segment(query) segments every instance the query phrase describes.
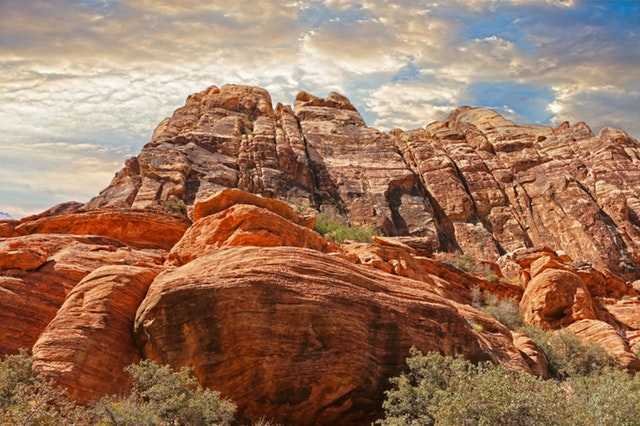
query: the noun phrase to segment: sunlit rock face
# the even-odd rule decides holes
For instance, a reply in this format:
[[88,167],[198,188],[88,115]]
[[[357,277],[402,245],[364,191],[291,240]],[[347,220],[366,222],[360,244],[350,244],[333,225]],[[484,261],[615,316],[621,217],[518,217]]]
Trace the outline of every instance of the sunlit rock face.
[[[511,299],[526,323],[553,333],[568,329],[581,340],[602,345],[622,369],[640,371],[640,280],[638,252],[640,225],[640,144],[622,131],[605,129],[595,136],[584,123],[554,127],[516,125],[489,109],[461,107],[446,119],[415,130],[385,132],[369,128],[348,99],[333,92],[323,99],[301,91],[292,107],[272,104],[268,91],[254,87],[228,85],[189,96],[186,105],[160,124],[139,156],[128,160],[108,187],[87,204],[67,202],[21,220],[0,219],[0,355],[15,353],[22,348],[32,351],[35,370],[66,390],[77,402],[90,403],[108,394],[126,392],[130,383],[122,368],[141,359],[150,359],[176,367],[191,367],[202,385],[218,390],[237,404],[241,423],[265,417],[284,424],[367,424],[381,416],[381,403],[390,378],[401,372],[410,347],[500,364],[508,368],[548,378],[548,360],[530,337],[511,330],[478,307],[478,297]],[[314,230],[319,212],[352,225],[375,227],[379,234],[369,241],[334,243]]]
[[155,209],[182,202],[186,208],[222,189],[237,188],[343,217],[352,224],[376,226],[384,235],[421,237],[437,251],[459,250],[491,261],[508,252],[543,244],[581,260],[587,260],[629,278],[640,278],[638,247],[640,239],[640,144],[623,131],[605,128],[596,136],[585,123],[563,123],[557,128],[515,124],[490,109],[462,107],[456,110],[444,121],[431,123],[420,129],[384,132],[368,127],[347,97],[334,93],[322,99],[305,92],[298,93],[294,106],[272,105],[269,92],[257,87],[225,85],[191,95],[184,106],[159,125],[139,156],[129,160],[110,185],[86,206]]

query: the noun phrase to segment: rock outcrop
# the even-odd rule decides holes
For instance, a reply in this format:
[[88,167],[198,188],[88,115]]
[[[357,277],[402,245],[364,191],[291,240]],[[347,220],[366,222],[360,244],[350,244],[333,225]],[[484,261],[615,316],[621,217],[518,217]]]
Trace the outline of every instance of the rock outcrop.
[[145,295],[150,284],[160,269],[134,266],[114,265],[97,268],[73,288],[63,304],[33,347],[33,366],[35,371],[67,389],[69,396],[82,403],[94,401],[105,395],[124,393],[128,388],[127,377],[123,372],[126,367],[140,360],[139,352],[133,340],[132,331],[136,312]]
[[349,223],[373,225],[387,236],[412,236],[427,239],[436,251],[461,250],[475,257],[494,260],[506,253],[543,244],[568,254],[575,260],[586,260],[630,279],[640,279],[640,198],[640,180],[637,173],[640,162],[640,143],[622,131],[605,129],[595,136],[585,123],[552,127],[517,125],[489,109],[463,107],[456,110],[444,121],[432,123],[419,130],[385,132],[367,127],[356,108],[344,96],[334,93],[323,99],[302,91],[296,98],[294,108],[278,104],[274,110],[269,94],[261,88],[225,84],[191,95],[184,106],[160,124],[138,157],[130,159],[108,187],[85,207],[90,208],[169,208],[177,199],[188,207],[227,187],[278,198],[293,204],[344,217]]
[[30,349],[44,329],[54,317],[70,291],[87,275],[103,265],[127,265],[145,267],[157,267],[163,263],[164,257],[160,251],[139,250],[128,247],[118,241],[102,237],[47,234],[37,234],[0,240],[0,325],[0,354],[14,353],[23,348]]
[[[477,296],[518,303],[525,322],[551,331],[569,330],[585,341],[602,345],[621,367],[638,371],[640,342],[640,143],[622,131],[604,128],[597,136],[583,123],[553,127],[517,125],[489,109],[461,107],[446,119],[415,130],[385,132],[368,127],[350,100],[334,92],[323,99],[301,91],[293,106],[273,105],[268,91],[256,87],[229,85],[197,93],[158,126],[138,157],[129,159],[107,188],[87,204],[69,202],[20,220],[0,219],[0,355],[32,349],[35,369],[61,386],[78,402],[90,402],[110,393],[126,391],[128,383],[123,367],[142,358],[193,368],[200,382],[237,402],[243,422],[265,417],[288,424],[360,424],[376,419],[389,378],[401,371],[410,347],[494,362],[543,377],[550,375],[546,357],[521,330],[510,330],[479,307]],[[378,234],[369,242],[332,243],[313,229],[317,213],[350,225],[374,227]]]
[[[178,367],[190,366],[203,385],[214,387],[238,403],[242,412],[254,418],[264,416],[292,424],[362,424],[375,418],[389,377],[400,372],[411,345],[425,351],[435,350],[448,354],[461,354],[472,360],[494,360],[529,372],[529,366],[513,344],[509,330],[481,312],[438,296],[428,284],[388,274],[313,250],[290,247],[236,247],[216,251],[198,258],[179,268],[163,273],[153,283],[136,316],[136,335],[145,357]],[[483,332],[473,327],[475,322]]]

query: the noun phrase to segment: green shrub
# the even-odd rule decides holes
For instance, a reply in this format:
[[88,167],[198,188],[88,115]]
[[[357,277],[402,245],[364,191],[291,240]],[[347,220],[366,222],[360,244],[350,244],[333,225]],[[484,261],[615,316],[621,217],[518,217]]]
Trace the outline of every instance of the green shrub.
[[60,389],[33,374],[31,366],[31,358],[24,352],[18,355],[6,356],[0,363],[0,424],[23,425],[116,425],[120,426],[191,425],[229,425],[234,420],[235,406],[229,401],[221,398],[219,393],[202,388],[187,368],[176,372],[166,366],[161,366],[147,360],[135,365],[130,366],[125,370],[132,376],[132,390],[128,395],[106,397],[91,407],[79,407],[69,400]]
[[463,254],[459,255],[454,255],[444,260],[444,262],[464,272],[473,273],[477,267],[476,262],[474,258],[467,254]]
[[620,370],[606,367],[586,375],[570,377],[563,383],[553,379],[543,380],[526,373],[510,371],[500,366],[484,363],[476,365],[462,359],[443,356],[436,353],[422,354],[412,349],[411,357],[407,359],[408,371],[398,377],[391,379],[392,387],[387,393],[383,406],[385,417],[376,423],[387,426],[422,425],[547,425],[571,426],[576,425],[597,426],[640,425],[640,373],[634,376]]
[[548,332],[532,326],[526,326],[521,330],[530,337],[545,354],[549,363],[549,368],[552,375],[560,379],[576,376],[588,375],[600,372],[604,369],[615,365],[614,361],[601,346],[595,344],[583,342],[576,336],[567,330],[562,330],[555,332]]
[[471,291],[472,305],[473,306],[484,311],[492,316],[501,323],[512,330],[516,330],[523,326],[523,320],[517,303],[511,299],[501,299],[494,295],[489,293],[487,294],[483,293],[478,287],[474,287]]
[[187,206],[183,200],[176,197],[170,197],[165,201],[163,205],[165,209],[169,212],[174,215],[182,216],[186,216],[188,211]]
[[122,426],[170,424],[185,425],[226,425],[231,424],[235,413],[235,407],[231,402],[220,397],[219,393],[201,387],[188,369],[182,369],[176,372],[167,366],[161,366],[149,360],[145,360],[135,365],[130,366],[125,370],[132,376],[133,384],[131,394],[124,398],[108,397],[98,403],[95,410],[98,417],[104,422]]
[[386,392],[386,399],[383,404],[385,416],[378,424],[388,426],[411,425],[527,425],[557,424],[555,419],[562,410],[563,390],[551,381],[544,381],[526,373],[513,372],[488,363],[476,365],[462,359],[443,356],[436,353],[422,354],[412,349],[411,357],[407,359],[409,372],[391,380],[393,388]]
[[511,330],[516,330],[523,326],[523,320],[517,303],[511,299],[501,299],[492,294],[488,294],[485,298],[485,303],[482,309]]
[[609,368],[603,370],[598,374],[576,377],[569,380],[568,384],[571,391],[567,406],[570,411],[571,417],[576,425],[598,426],[603,425],[640,425],[640,373],[634,376],[622,371]]
[[2,424],[13,425],[58,425],[63,424],[86,425],[91,424],[89,414],[83,409],[78,407],[65,396],[65,394],[48,382],[33,374],[31,359],[24,351],[17,355],[9,355],[0,360],[0,417]]
[[316,217],[315,230],[329,239],[338,243],[342,243],[348,240],[359,242],[371,242],[373,236],[376,235],[375,229],[371,227],[350,226],[346,224],[339,219],[325,214],[321,214]]
[[448,264],[463,272],[469,273],[475,275],[480,276],[487,281],[494,283],[499,281],[498,275],[488,266],[478,261],[468,254],[441,253],[440,257],[444,263]]

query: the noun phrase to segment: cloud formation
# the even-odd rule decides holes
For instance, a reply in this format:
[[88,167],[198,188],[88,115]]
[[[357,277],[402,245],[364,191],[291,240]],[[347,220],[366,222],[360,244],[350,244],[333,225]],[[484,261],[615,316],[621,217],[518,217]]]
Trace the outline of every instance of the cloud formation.
[[417,0],[389,1],[303,0],[279,2],[260,0],[213,1],[125,0],[1,0],[0,5],[0,114],[5,136],[0,148],[0,209],[20,216],[68,199],[85,200],[105,186],[125,157],[136,153],[147,140],[155,125],[183,103],[187,95],[213,84],[236,83],[257,84],[271,91],[274,101],[290,103],[300,89],[323,95],[334,89],[349,95],[371,125],[387,128],[424,126],[462,103],[493,107],[520,121],[547,123],[584,120],[596,129],[603,126],[618,126],[640,136],[637,108],[640,97],[640,3],[632,1],[606,2],[591,0]]

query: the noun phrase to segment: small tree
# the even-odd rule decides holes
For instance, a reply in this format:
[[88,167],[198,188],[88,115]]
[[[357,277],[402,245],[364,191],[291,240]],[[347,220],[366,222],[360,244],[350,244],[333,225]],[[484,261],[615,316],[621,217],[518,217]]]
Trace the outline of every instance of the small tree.
[[342,243],[348,240],[359,242],[371,242],[372,238],[376,233],[374,228],[370,227],[350,226],[339,219],[325,214],[321,214],[317,216],[316,221],[315,230],[329,239],[338,243]]

